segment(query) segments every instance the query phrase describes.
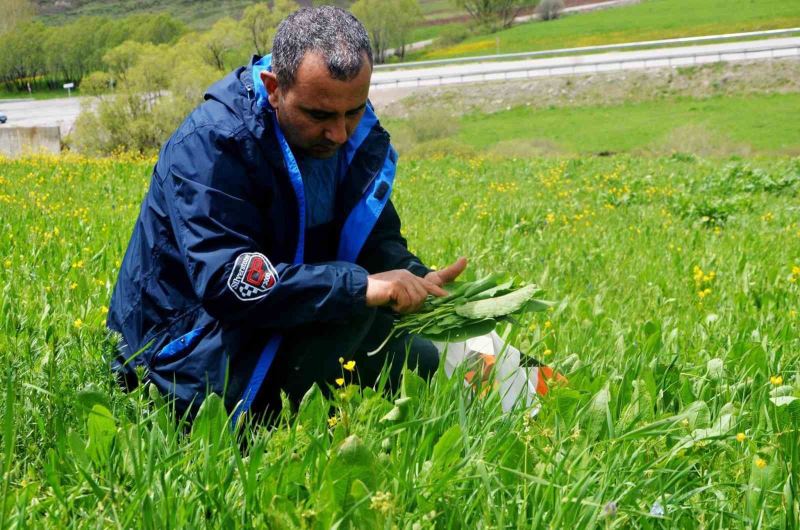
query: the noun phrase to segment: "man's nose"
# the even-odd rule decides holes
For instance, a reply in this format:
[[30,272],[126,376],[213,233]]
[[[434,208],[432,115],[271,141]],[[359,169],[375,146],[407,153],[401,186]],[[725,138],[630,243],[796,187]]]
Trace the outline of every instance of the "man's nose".
[[341,117],[335,119],[331,125],[326,131],[326,139],[331,142],[338,144],[344,144],[347,140],[348,137],[345,118]]

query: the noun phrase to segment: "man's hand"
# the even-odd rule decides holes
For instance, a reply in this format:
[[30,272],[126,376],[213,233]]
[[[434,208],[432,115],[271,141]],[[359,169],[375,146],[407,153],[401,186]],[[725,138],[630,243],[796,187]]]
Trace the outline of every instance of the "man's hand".
[[388,305],[395,311],[399,313],[411,313],[419,310],[429,294],[444,296],[448,293],[434,282],[417,276],[405,269],[389,271],[368,276],[366,299],[367,306],[372,307]]
[[465,269],[467,265],[467,259],[461,256],[458,260],[449,266],[439,271],[432,271],[425,276],[425,279],[440,287],[455,280]]

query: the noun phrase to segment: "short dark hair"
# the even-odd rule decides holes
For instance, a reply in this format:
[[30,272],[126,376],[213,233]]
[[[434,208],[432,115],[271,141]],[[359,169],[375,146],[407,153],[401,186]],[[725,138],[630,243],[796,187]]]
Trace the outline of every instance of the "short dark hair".
[[366,56],[369,64],[373,65],[373,55],[368,33],[362,24],[350,13],[340,8],[332,6],[322,6],[310,8],[303,8],[290,15],[280,23],[273,41],[272,54],[272,69],[281,87],[290,87],[295,83],[297,71],[307,52],[316,52],[324,58],[332,78],[345,81],[355,78],[361,70]]

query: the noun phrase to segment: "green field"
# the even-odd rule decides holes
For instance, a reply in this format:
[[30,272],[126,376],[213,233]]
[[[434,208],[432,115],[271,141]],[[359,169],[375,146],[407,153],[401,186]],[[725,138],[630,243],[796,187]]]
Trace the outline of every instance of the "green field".
[[208,399],[193,427],[176,426],[160,398],[146,388],[129,395],[118,390],[105,365],[113,347],[103,328],[110,292],[154,161],[71,157],[0,160],[0,278],[1,450],[0,519],[1,528],[228,528],[235,527],[306,528],[691,528],[798,527],[800,303],[800,225],[797,214],[800,158],[715,162],[682,155],[665,158],[506,159],[489,157],[403,159],[395,197],[411,247],[430,264],[442,266],[461,254],[471,257],[470,279],[499,269],[539,283],[557,307],[518,323],[516,344],[562,370],[570,383],[555,387],[535,419],[522,410],[504,415],[494,394],[480,400],[459,380],[438,376],[429,386],[407,373],[397,411],[392,398],[347,386],[330,403],[312,393],[297,414],[286,414],[275,430],[246,428],[242,434],[247,450],[232,436],[219,399]]
[[681,37],[795,27],[800,26],[800,3],[786,0],[761,0],[757,2],[750,0],[645,0],[640,4],[565,17],[556,21],[526,23],[494,34],[475,36],[453,46],[416,52],[408,60],[425,60],[499,53],[509,53]]
[[475,114],[463,117],[454,141],[481,150],[511,149],[515,155],[525,155],[526,146],[531,149],[530,153],[588,154],[602,152],[669,153],[673,151],[702,152],[711,155],[747,154],[786,155],[800,155],[800,121],[789,117],[800,117],[800,93],[744,96],[731,96],[696,99],[687,98],[665,99],[611,106],[560,107],[539,109],[523,107],[490,114]]
[[[602,153],[616,153],[668,155],[675,152],[697,153],[714,157],[762,155],[797,156],[800,152],[800,122],[792,118],[800,107],[800,95],[769,93],[748,95],[736,94],[703,98],[650,96],[656,99],[613,105],[552,106],[540,108],[523,106],[490,113],[470,113],[454,120],[436,109],[438,103],[429,103],[433,109],[416,109],[409,119],[385,119],[402,152],[429,153],[454,151],[464,153],[493,153],[506,156],[527,157],[538,155],[582,155]],[[413,132],[421,126],[434,141]],[[443,104],[454,104],[445,97]]]

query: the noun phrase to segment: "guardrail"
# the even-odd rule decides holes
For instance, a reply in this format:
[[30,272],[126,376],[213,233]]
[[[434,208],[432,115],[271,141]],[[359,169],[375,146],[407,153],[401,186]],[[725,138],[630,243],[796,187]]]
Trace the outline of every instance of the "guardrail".
[[[739,50],[707,52],[686,52],[647,58],[620,58],[563,65],[529,65],[506,68],[501,67],[474,73],[461,73],[418,76],[413,78],[373,81],[372,87],[413,87],[513,79],[584,73],[594,73],[637,68],[690,66],[700,64],[725,61],[800,56],[800,44],[789,44],[756,50]],[[638,62],[640,66],[630,66]]]
[[710,42],[761,37],[770,37],[800,33],[800,27],[782,29],[692,37],[678,38],[615,44],[524,52],[466,57],[392,64],[376,65],[373,70],[387,70],[413,68],[469,62],[501,61],[510,59],[531,58],[548,56],[571,55],[603,51],[624,50],[681,44],[704,43]]

